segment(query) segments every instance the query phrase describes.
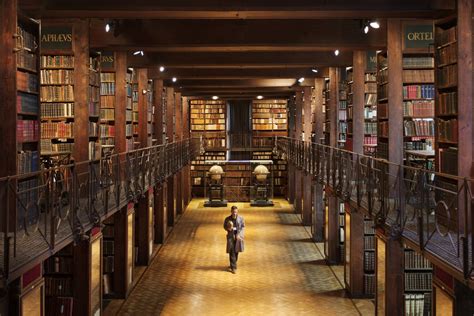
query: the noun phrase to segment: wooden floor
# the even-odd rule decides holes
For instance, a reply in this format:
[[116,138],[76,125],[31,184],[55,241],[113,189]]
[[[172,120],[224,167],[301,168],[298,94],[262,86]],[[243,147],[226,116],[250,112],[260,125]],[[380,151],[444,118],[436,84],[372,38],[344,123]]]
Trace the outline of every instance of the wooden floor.
[[373,303],[368,300],[354,301],[346,297],[338,277],[342,280],[341,267],[330,268],[325,263],[321,254],[320,245],[315,245],[309,238],[308,229],[301,226],[299,217],[293,214],[289,205],[284,200],[277,200],[276,208],[249,208],[248,204],[238,203],[240,211],[246,222],[246,251],[239,256],[237,275],[227,271],[228,257],[225,252],[225,232],[222,227],[223,220],[229,213],[230,208],[202,209],[202,200],[194,200],[180,220],[167,242],[162,248],[129,297],[120,307],[118,315],[321,315],[373,315]]

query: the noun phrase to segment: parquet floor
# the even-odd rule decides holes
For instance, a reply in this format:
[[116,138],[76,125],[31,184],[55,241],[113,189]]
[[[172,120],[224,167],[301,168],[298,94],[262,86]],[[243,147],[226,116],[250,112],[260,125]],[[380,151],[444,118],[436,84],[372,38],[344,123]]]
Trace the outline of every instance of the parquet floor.
[[227,271],[228,257],[225,252],[225,233],[222,227],[223,220],[229,213],[230,208],[205,209],[199,207],[203,202],[194,200],[175,228],[170,237],[129,297],[120,308],[119,315],[320,315],[370,315],[372,302],[366,301],[354,301],[346,298],[340,282],[331,268],[326,265],[318,248],[310,241],[308,232],[300,223],[298,218],[285,201],[279,200],[276,208],[249,208],[248,204],[236,203],[246,222],[246,251],[240,254],[237,273],[234,275]]

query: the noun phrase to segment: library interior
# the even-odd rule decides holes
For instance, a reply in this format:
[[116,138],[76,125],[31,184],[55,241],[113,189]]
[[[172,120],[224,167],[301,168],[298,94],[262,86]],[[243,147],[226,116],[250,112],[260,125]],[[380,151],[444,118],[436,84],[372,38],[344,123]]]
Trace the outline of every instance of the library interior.
[[[0,316],[193,315],[388,315],[427,316],[474,315],[474,255],[473,0],[256,0],[252,1],[180,0],[0,0],[0,156]],[[230,217],[234,205],[238,207],[237,219]]]

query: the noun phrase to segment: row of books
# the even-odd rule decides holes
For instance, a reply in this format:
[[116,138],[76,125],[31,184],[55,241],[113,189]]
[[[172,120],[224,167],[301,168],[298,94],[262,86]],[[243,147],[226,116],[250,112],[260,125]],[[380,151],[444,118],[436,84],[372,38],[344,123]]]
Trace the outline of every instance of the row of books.
[[126,134],[125,132],[126,137],[130,137],[133,136],[133,125],[126,125],[126,130],[125,128]]
[[275,142],[275,140],[271,137],[253,137],[252,139],[252,143],[254,147],[273,147]]
[[457,40],[457,28],[454,26],[450,28],[442,31],[443,32],[438,32],[436,37],[437,41],[436,43],[439,47],[440,46],[447,44],[452,43]]
[[[132,110],[127,109],[126,112],[126,122],[132,122],[133,118],[132,120],[132,112],[133,114]],[[109,111],[111,110],[106,110]]]
[[423,294],[405,294],[405,314],[403,315],[410,316],[427,316],[432,315],[431,306],[431,293],[425,293]]
[[27,51],[22,50],[17,52],[17,67],[37,72],[37,55],[33,53],[31,53]]
[[364,220],[364,234],[367,235],[375,235],[375,230],[373,221]]
[[[107,109],[101,108],[100,111],[100,116],[101,120],[109,120],[113,121],[115,118],[115,110],[113,109]],[[131,121],[131,117],[130,116],[129,120],[127,116],[127,121]]]
[[[265,125],[266,124],[286,124],[287,122],[286,118],[271,118],[261,119],[253,118],[252,120],[253,124]],[[225,122],[225,120],[219,120],[219,122],[217,123],[224,124]],[[343,113],[345,113],[344,111]]]
[[434,71],[432,70],[404,70],[402,75],[402,79],[405,84],[410,83],[433,83],[434,81]]
[[432,119],[415,119],[411,120],[405,120],[404,125],[404,130],[405,136],[434,136],[435,134],[435,127],[434,120]]
[[437,107],[439,115],[456,115],[457,113],[457,92],[451,92],[449,93],[440,93],[438,96],[438,103]]
[[225,102],[221,100],[192,100],[191,103],[192,107],[194,105],[205,105],[206,107],[213,108],[217,108],[225,106]]
[[89,84],[90,86],[99,87],[101,82],[100,81],[100,73],[96,70],[90,69],[89,74]]
[[382,85],[379,85],[377,91],[377,96],[379,100],[382,100],[388,98],[388,85],[386,84]]
[[432,269],[432,266],[430,262],[421,255],[411,250],[405,250],[404,255],[405,270],[406,269]]
[[100,115],[100,106],[99,102],[90,101],[88,104],[89,112],[89,116],[93,116],[96,117]]
[[115,96],[101,96],[100,99],[100,104],[101,108],[110,108],[114,109],[115,107]]
[[438,49],[436,53],[438,62],[438,67],[442,67],[449,64],[454,63],[457,61],[457,46],[455,45],[449,45]]
[[447,148],[440,148],[439,150],[439,154],[440,172],[445,173],[453,175],[457,175],[458,173],[458,149],[454,147],[451,147]]
[[371,93],[376,93],[377,91],[377,84],[374,82],[368,82],[370,83],[365,83],[364,88],[364,93],[368,94]]
[[104,274],[114,273],[114,264],[115,258],[112,254],[112,256],[105,256],[105,254],[104,253],[103,264],[103,270]]
[[[427,150],[429,146],[428,147],[428,142],[424,140],[420,140],[422,141],[414,141],[404,142],[404,149],[407,150]],[[432,139],[430,138],[425,138],[428,139]],[[431,143],[433,143],[432,141]],[[434,141],[434,138],[433,139]]]
[[253,115],[258,114],[268,114],[266,113],[273,115],[286,115],[287,111],[286,106],[282,108],[252,108],[252,111]]
[[36,75],[21,71],[17,71],[17,77],[16,75],[17,81],[17,90],[20,90],[28,92],[38,93],[38,79]]
[[406,99],[434,99],[435,95],[435,92],[434,85],[409,85],[403,87],[403,98]]
[[115,73],[113,72],[101,72],[100,75],[100,79],[101,83],[107,82],[114,83],[115,83]]
[[434,58],[432,57],[403,57],[403,62],[402,60],[403,68],[434,68]]
[[376,145],[377,143],[377,137],[375,136],[365,136],[364,139],[364,145]]
[[376,260],[375,251],[364,251],[364,271],[374,271],[375,264]]
[[431,291],[432,287],[432,272],[415,272],[409,273],[405,272],[405,290],[408,291],[412,291],[416,290],[423,291]]
[[211,131],[225,130],[225,124],[215,124],[197,125],[191,124],[191,130],[200,131],[208,130]]
[[285,130],[287,129],[287,125],[285,124],[252,124],[252,129],[255,130]]
[[46,315],[51,316],[72,316],[73,314],[73,307],[74,299],[71,297],[62,297],[48,296],[50,297],[46,297],[46,305],[45,307],[46,311]]
[[366,107],[364,109],[364,118],[367,119],[376,119],[377,115],[377,111],[376,108]]
[[41,84],[45,85],[52,84],[63,84],[67,85],[74,84],[74,70],[62,69],[42,69],[40,72]]
[[39,152],[37,151],[22,151],[18,153],[17,154],[17,174],[23,174],[38,171],[39,169]]
[[376,75],[373,73],[366,73],[364,77],[366,83],[367,82],[376,82]]
[[32,113],[37,115],[39,111],[39,99],[37,95],[30,94],[19,92],[18,91],[17,98],[17,111],[20,113]]
[[377,123],[375,122],[365,122],[364,127],[364,132],[365,134],[369,134],[376,135],[377,133]]
[[115,82],[102,82],[100,86],[100,95],[104,96],[107,95],[115,95]]
[[115,136],[115,126],[111,125],[101,124],[100,127],[100,136],[102,137],[106,137]]
[[445,67],[437,69],[437,75],[438,87],[448,87],[457,85],[458,75],[457,69],[457,65],[455,64],[453,65],[449,65]]
[[205,114],[210,115],[215,114],[213,115],[219,114],[224,115],[225,113],[225,109],[223,108],[209,109],[211,108],[197,108],[192,106],[191,109],[190,113],[192,114],[196,114],[205,115]]
[[438,141],[453,142],[458,142],[458,123],[457,119],[446,120],[438,119],[437,123],[438,133]]
[[365,99],[364,104],[367,106],[375,106],[377,101],[377,95],[372,93],[370,94],[365,94]]
[[205,141],[205,147],[210,148],[226,147],[226,139],[224,138],[206,138]]
[[207,119],[207,120],[204,118],[191,118],[191,124],[196,125],[214,124],[225,124],[225,119]]
[[74,130],[74,123],[58,122],[42,122],[41,125],[41,138],[43,139],[60,138],[58,139],[67,138],[73,138]]
[[41,106],[41,117],[44,118],[73,118],[74,116],[74,103],[42,103]]
[[42,56],[41,57],[41,67],[46,68],[73,68],[74,66],[74,56],[60,55],[53,55],[55,56],[48,55],[44,55]]
[[73,257],[59,256],[55,256],[48,258],[44,263],[44,273],[49,274],[62,273],[63,274],[69,273],[73,273]]
[[404,101],[403,104],[403,116],[425,117],[434,117],[435,113],[434,108],[434,101],[432,100],[415,100],[411,101]]
[[99,124],[95,122],[89,122],[89,136],[92,137],[98,137],[99,135]]
[[374,274],[364,274],[364,293],[367,295],[374,295],[375,293],[376,279]]
[[24,142],[33,142],[38,140],[40,135],[39,132],[39,122],[35,120],[17,120],[17,142],[21,143]]
[[41,102],[74,102],[74,87],[71,85],[66,85],[62,86],[41,86]]
[[73,296],[72,279],[71,277],[58,278],[54,277],[46,277],[45,280],[45,295],[48,296],[52,296],[71,297]]
[[370,250],[375,250],[375,236],[371,235],[365,235],[364,238],[364,249],[365,251]]
[[40,141],[41,153],[62,152],[73,152],[74,147],[74,143],[53,143],[51,140],[43,139]]
[[32,51],[36,51],[38,47],[38,42],[36,36],[32,33],[28,31],[20,25],[18,27],[17,25],[16,44],[16,48],[24,49]]

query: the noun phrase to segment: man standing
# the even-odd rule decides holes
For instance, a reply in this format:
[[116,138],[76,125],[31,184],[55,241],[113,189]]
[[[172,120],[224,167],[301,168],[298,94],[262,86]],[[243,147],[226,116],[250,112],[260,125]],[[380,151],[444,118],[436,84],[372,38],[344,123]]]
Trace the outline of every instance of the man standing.
[[231,273],[235,274],[237,267],[238,253],[244,251],[244,231],[245,225],[243,217],[238,215],[238,210],[237,206],[231,206],[231,215],[227,217],[224,221],[224,228],[227,232],[227,242],[226,251],[229,255],[230,266],[229,268]]

